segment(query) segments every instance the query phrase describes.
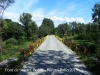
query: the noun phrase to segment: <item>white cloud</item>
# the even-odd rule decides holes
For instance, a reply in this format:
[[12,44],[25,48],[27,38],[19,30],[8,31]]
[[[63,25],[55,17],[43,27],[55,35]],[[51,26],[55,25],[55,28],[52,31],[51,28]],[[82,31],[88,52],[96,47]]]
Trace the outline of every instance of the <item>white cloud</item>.
[[36,22],[38,26],[40,26],[42,22],[43,18],[44,20],[44,15],[40,14],[33,14],[32,17],[33,15],[32,19],[34,19],[32,20]]
[[15,22],[19,22],[19,20],[18,20],[20,15],[16,13],[4,12],[4,18],[6,18],[10,19]]
[[55,26],[57,26],[62,23],[69,22],[73,22],[74,21],[82,23],[84,23],[84,19],[82,18],[72,18],[74,17],[70,18],[66,17],[60,17],[54,16],[49,18],[52,19],[54,22]]
[[39,27],[41,25],[43,18],[44,20],[44,14],[43,16],[44,10],[43,8],[37,8],[37,9],[33,11],[32,16],[33,21],[35,21]]
[[[83,18],[77,18],[71,17],[73,18],[64,17],[53,16],[49,17],[46,18],[50,18],[52,20],[53,20],[54,23],[56,27],[60,24],[67,22],[71,22],[76,21],[77,22],[84,23],[85,22]],[[18,18],[19,19],[20,14],[15,13],[5,12],[4,14],[4,18],[8,18],[15,22],[19,22]],[[32,17],[33,21],[35,21],[39,27],[41,25],[43,18],[44,20],[45,15],[37,13],[36,15],[36,13],[34,14],[33,12]]]
[[[20,14],[8,12],[5,12],[4,15],[4,19],[7,19],[5,18],[10,19],[15,22],[19,22],[20,24],[19,19]],[[44,15],[40,14],[32,14],[32,20],[36,22],[38,26],[40,26],[42,22],[43,18],[44,20]]]

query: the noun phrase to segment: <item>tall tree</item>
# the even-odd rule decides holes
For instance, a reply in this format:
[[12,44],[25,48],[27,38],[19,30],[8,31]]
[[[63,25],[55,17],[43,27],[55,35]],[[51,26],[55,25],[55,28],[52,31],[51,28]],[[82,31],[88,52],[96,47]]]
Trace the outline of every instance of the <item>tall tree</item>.
[[32,22],[32,15],[29,13],[22,13],[20,16],[19,20],[25,27],[24,31],[25,29],[27,39],[29,40],[30,34],[29,36],[30,31],[29,27]]
[[97,29],[96,38],[97,52],[97,57],[98,55],[100,59],[100,3],[95,3],[94,7],[92,9],[93,13],[92,14],[92,19],[95,25],[97,25]]
[[38,34],[38,29],[37,25],[33,20],[31,24],[30,25],[30,29],[33,31],[31,33],[33,34],[31,35]]
[[51,19],[45,18],[44,18],[42,22],[42,25],[40,26],[45,26],[47,28],[45,29],[49,29],[47,30],[48,34],[54,34],[54,23]]
[[33,20],[29,26],[29,34],[30,38],[29,36],[30,39],[28,40],[36,41],[38,37],[38,29],[37,25]]
[[99,25],[100,23],[100,3],[95,3],[94,7],[92,9],[93,13],[92,14],[92,19],[94,23]]
[[[16,2],[13,0],[0,0],[0,25],[1,23],[1,22],[3,18],[3,14],[7,7],[8,8],[12,3]],[[2,54],[2,27],[0,26],[0,46],[1,56]]]

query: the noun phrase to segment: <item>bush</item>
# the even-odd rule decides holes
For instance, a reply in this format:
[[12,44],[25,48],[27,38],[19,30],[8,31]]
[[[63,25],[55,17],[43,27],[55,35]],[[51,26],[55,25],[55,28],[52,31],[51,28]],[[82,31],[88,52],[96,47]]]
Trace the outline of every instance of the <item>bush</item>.
[[88,40],[92,42],[94,42],[95,39],[96,41],[96,34],[92,33],[87,34],[85,33],[81,33],[76,36],[74,36],[74,39],[81,40]]
[[0,62],[3,60],[1,55],[0,58]]
[[29,40],[34,42],[38,39],[38,35],[35,35],[31,36]]
[[96,45],[95,44],[91,44],[88,48],[88,52],[92,54],[96,53]]
[[24,39],[24,38],[22,39],[18,39],[18,45],[24,44],[25,41],[28,41]]
[[17,45],[18,43],[16,39],[12,38],[11,38],[7,40],[6,39],[6,44],[13,45]]
[[80,40],[85,40],[86,38],[86,34],[84,33],[80,33],[82,34],[77,34],[79,35],[74,37],[74,38]]

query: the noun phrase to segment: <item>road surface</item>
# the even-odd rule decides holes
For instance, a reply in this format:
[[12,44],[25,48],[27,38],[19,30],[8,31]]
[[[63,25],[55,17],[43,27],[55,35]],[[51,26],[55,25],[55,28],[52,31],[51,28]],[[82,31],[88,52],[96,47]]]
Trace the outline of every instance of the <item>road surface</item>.
[[21,72],[17,75],[92,75],[82,62],[80,60],[78,56],[74,54],[72,50],[71,50],[63,44],[57,39],[52,35],[53,36],[48,36],[48,37],[37,49],[32,55],[33,56],[29,57],[29,59],[28,63],[23,66],[22,72]]

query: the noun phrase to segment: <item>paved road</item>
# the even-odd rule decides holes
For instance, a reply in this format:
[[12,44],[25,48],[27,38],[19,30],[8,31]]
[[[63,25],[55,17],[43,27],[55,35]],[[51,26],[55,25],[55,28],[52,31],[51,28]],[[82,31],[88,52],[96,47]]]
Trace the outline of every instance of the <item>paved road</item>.
[[39,47],[32,55],[29,59],[28,63],[23,66],[22,72],[21,72],[17,75],[92,75],[85,66],[80,60],[78,56],[74,54],[71,50],[59,41],[53,36],[48,36],[48,37]]

